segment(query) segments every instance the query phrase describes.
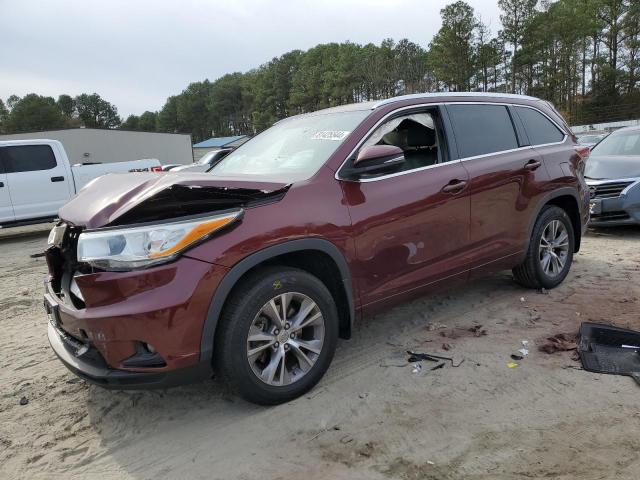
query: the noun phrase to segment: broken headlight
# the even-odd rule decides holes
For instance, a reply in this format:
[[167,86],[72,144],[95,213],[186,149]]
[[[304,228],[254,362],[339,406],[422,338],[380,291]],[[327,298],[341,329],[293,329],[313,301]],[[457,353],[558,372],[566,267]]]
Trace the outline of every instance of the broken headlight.
[[202,241],[215,232],[231,224],[241,218],[242,209],[226,213],[212,216],[160,224],[154,224],[132,227],[122,227],[100,230],[88,231],[81,233],[78,239],[77,258],[79,262],[84,262],[99,268],[107,270],[126,270],[134,268],[145,267],[173,260],[187,249]]

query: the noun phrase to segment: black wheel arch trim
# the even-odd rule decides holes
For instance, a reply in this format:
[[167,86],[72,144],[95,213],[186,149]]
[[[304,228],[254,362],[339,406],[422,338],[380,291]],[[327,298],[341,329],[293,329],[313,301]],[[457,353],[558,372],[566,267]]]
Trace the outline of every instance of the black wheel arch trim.
[[244,258],[233,266],[224,277],[216,289],[210,302],[202,333],[200,349],[200,361],[211,361],[213,357],[214,339],[219,319],[224,305],[231,291],[244,274],[254,267],[268,260],[281,255],[306,250],[314,250],[322,252],[330,256],[340,271],[342,281],[349,308],[349,314],[350,330],[355,318],[355,308],[351,273],[347,262],[340,250],[330,241],[318,238],[305,238],[285,242],[264,248]]
[[[562,187],[547,194],[539,201],[536,207],[535,214],[531,216],[531,220],[528,226],[527,235],[527,242],[524,251],[528,251],[530,241],[533,229],[542,209],[552,200],[564,196],[570,196],[574,198],[578,207],[579,220],[582,224],[582,212],[579,194],[575,188],[569,187]],[[574,253],[578,252],[581,243],[582,229],[577,230],[579,231],[574,231]]]

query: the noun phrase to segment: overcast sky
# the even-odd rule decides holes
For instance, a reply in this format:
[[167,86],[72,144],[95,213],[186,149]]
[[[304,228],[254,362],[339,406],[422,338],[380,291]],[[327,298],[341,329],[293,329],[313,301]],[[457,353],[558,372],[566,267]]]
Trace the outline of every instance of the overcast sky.
[[[168,96],[179,93],[191,82],[207,79],[214,80],[225,73],[250,70],[292,49],[306,49],[320,43],[350,41],[361,43],[377,43],[388,37],[398,40],[404,37],[425,47],[440,26],[439,10],[452,0],[195,0],[0,0],[0,96],[4,101],[11,94],[23,95],[31,92],[56,97],[63,92],[72,95],[95,92],[116,105],[123,119],[128,114],[160,109]],[[497,0],[466,0],[495,34],[499,27]]]

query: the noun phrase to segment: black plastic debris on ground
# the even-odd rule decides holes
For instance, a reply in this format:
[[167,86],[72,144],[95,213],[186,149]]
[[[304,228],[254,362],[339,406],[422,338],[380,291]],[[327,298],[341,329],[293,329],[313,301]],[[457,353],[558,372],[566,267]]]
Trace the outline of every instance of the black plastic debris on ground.
[[[465,360],[463,359],[455,365],[453,358],[424,353],[409,351],[411,350],[407,350],[407,354],[409,355],[408,362],[413,363],[421,361],[426,361],[437,362],[442,360],[450,362],[452,367],[456,368],[460,366]],[[431,369],[432,370],[438,369],[445,365],[442,362],[442,365],[439,365]]]
[[608,325],[585,322],[581,324],[580,334],[579,353],[583,368],[588,371],[598,373],[613,374],[631,376],[640,385],[640,332]]

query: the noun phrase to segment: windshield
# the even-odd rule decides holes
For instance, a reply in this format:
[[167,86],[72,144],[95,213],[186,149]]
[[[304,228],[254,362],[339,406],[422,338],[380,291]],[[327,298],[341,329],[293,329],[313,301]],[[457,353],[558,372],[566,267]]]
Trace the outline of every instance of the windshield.
[[612,179],[633,178],[640,177],[640,130],[615,133],[602,140],[593,150],[587,162],[585,172],[585,177],[592,179]]
[[209,172],[215,175],[227,175],[231,176],[246,175],[256,176],[290,183],[307,179],[314,175],[349,134],[370,112],[369,110],[319,114],[293,118],[281,121],[231,153]]
[[616,132],[603,139],[592,151],[591,156],[615,155],[616,156],[640,156],[640,130],[630,130],[632,131],[620,132]]

